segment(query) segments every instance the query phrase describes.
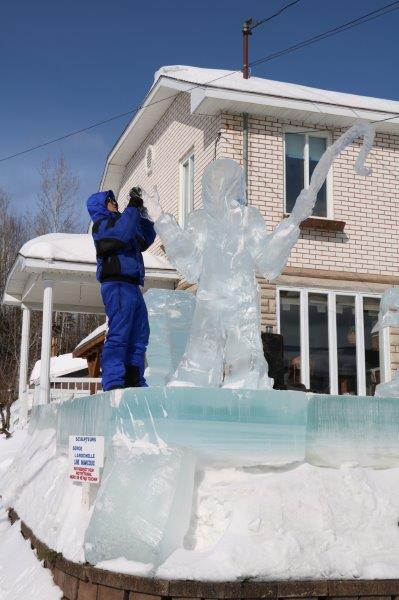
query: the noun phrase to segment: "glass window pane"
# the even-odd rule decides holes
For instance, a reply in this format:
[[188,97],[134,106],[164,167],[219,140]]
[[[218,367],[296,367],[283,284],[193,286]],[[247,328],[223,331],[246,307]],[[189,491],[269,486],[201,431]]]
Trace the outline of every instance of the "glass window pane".
[[338,388],[339,394],[357,394],[357,373],[356,350],[355,304],[355,298],[352,296],[344,296],[336,295],[336,315],[337,337],[338,371]]
[[328,299],[326,294],[309,293],[308,297],[309,329],[309,359],[310,381],[310,388],[313,392],[322,393],[330,393],[329,358],[328,321]]
[[283,337],[284,375],[284,383],[287,385],[296,385],[301,383],[301,368],[300,345],[300,296],[299,292],[289,291],[280,291],[280,332]]
[[[325,138],[309,136],[309,181],[317,164],[327,147],[327,141]],[[315,216],[327,217],[327,185],[325,181],[318,194],[316,203],[313,212]]]
[[366,387],[366,395],[374,395],[376,386],[380,381],[380,369],[379,346],[379,336],[378,332],[374,333],[370,333],[372,329],[377,322],[380,302],[380,299],[376,298],[363,298],[363,313],[364,333],[365,355]]
[[285,136],[285,178],[286,200],[286,212],[291,212],[294,206],[297,197],[303,188],[304,186],[304,160],[305,134],[286,133]]

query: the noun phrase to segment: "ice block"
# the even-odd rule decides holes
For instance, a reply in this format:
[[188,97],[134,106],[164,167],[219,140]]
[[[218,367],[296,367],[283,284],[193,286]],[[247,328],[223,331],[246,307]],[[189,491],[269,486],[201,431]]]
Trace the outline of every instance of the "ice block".
[[120,557],[157,566],[163,562],[174,550],[182,546],[184,537],[189,527],[193,497],[195,462],[194,454],[189,449],[162,449],[158,447],[136,448],[125,444],[123,449],[116,449],[114,458],[108,460],[89,526],[85,536],[85,557],[88,562],[95,564],[101,561]]

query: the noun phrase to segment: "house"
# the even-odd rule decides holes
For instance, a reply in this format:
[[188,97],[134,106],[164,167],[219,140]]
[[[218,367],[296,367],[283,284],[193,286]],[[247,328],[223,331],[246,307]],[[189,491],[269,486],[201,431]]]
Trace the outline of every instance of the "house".
[[[163,68],[156,73],[154,83],[141,108],[127,127],[108,156],[100,189],[113,189],[122,208],[126,205],[129,188],[138,184],[149,190],[156,184],[164,211],[172,212],[184,228],[188,212],[201,206],[201,178],[205,166],[215,158],[228,157],[240,162],[245,170],[248,188],[248,202],[258,207],[270,228],[276,226],[290,211],[301,188],[307,185],[313,169],[326,148],[359,117],[376,123],[377,135],[368,162],[374,169],[370,178],[358,177],[352,169],[360,146],[354,143],[336,161],[319,195],[313,216],[303,223],[301,236],[281,277],[272,283],[260,278],[262,327],[283,333],[285,379],[287,383],[301,383],[315,392],[341,394],[372,394],[378,381],[389,379],[391,370],[398,360],[395,336],[381,336],[384,345],[379,350],[380,338],[370,332],[377,318],[381,293],[388,287],[399,283],[397,252],[399,245],[399,193],[397,189],[399,158],[399,102],[334,92],[257,78],[243,79],[240,73],[180,66]],[[154,251],[162,253],[159,241]],[[188,288],[181,280],[179,287]]]
[[[358,177],[352,169],[360,146],[356,142],[337,159],[319,195],[313,216],[303,223],[301,236],[282,275],[272,283],[259,277],[263,329],[282,333],[284,340],[284,375],[286,383],[301,384],[316,392],[336,394],[373,394],[376,384],[390,379],[393,368],[399,363],[399,335],[385,330],[378,336],[370,333],[377,319],[380,296],[386,288],[399,283],[397,252],[399,241],[399,193],[397,189],[399,150],[399,102],[323,90],[258,78],[243,79],[240,73],[180,66],[160,68],[140,109],[125,129],[108,156],[101,183],[101,190],[112,189],[122,209],[126,206],[129,188],[140,185],[150,191],[156,184],[164,211],[173,213],[183,228],[190,211],[201,206],[201,179],[204,167],[216,158],[228,157],[242,163],[247,182],[247,200],[261,211],[269,228],[273,228],[291,211],[298,191],[308,184],[311,173],[325,149],[359,117],[376,123],[377,135],[368,162],[374,169],[370,178]],[[9,277],[4,300],[24,309],[23,341],[29,326],[28,310],[44,308],[41,384],[44,402],[48,397],[49,341],[52,310],[102,311],[102,307],[94,277],[94,256],[89,254],[87,237],[73,240],[37,240],[21,253]],[[157,260],[160,264],[150,266],[148,286],[191,289],[168,264],[159,239],[148,253],[147,261]],[[100,332],[75,352],[74,356],[98,355],[104,333]],[[26,365],[26,344],[22,342],[21,365]],[[27,380],[21,367],[20,390]],[[87,245],[77,252],[79,244]]]

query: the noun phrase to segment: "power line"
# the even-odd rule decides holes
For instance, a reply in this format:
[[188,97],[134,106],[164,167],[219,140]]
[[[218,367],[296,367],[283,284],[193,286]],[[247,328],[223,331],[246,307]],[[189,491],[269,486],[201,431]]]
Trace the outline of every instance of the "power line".
[[[142,109],[146,109],[157,104],[176,97],[176,95],[174,94],[150,103],[146,105],[142,104],[128,111],[113,116],[109,118],[77,130],[75,130],[64,135],[31,147],[13,154],[0,158],[0,162],[3,162],[41,148],[66,139],[102,125],[121,118],[128,115],[133,115]],[[235,70],[213,79],[203,84],[195,84],[191,87],[187,88],[184,92],[188,92],[198,87],[202,87],[238,72]]]
[[315,36],[286,48],[251,62],[249,66],[254,66],[271,60],[307,46],[337,34],[348,29],[352,28],[384,15],[399,9],[399,0],[395,1],[368,13],[335,27]]
[[[379,17],[399,9],[399,0],[397,0],[376,10],[338,26],[277,52],[256,60],[250,63],[251,67],[274,59],[302,48],[331,36]],[[145,105],[142,104],[128,111],[113,116],[80,129],[73,131],[61,136],[7,156],[0,158],[0,162],[7,161],[33,151],[64,140],[92,129],[129,115],[133,115],[142,109],[144,110],[154,105],[175,97],[175,94],[169,96]],[[240,72],[240,70],[233,70],[207,82],[195,84],[191,87],[187,88],[184,92],[188,92],[199,87],[204,87],[236,73]],[[294,4],[298,3],[301,0],[295,0],[272,15],[255,24],[255,26],[259,25],[273,18]],[[398,114],[379,120],[386,121],[399,117]]]
[[300,2],[302,0],[295,0],[284,6],[270,16],[263,19],[255,22],[249,26],[250,30],[252,30],[261,25],[273,19],[281,14],[286,10],[292,6]]

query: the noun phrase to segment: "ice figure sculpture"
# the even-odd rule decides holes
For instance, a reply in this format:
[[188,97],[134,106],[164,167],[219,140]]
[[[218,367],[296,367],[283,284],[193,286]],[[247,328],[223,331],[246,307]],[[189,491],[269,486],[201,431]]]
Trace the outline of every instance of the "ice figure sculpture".
[[[392,287],[385,291],[381,299],[378,321],[372,332],[379,331],[387,327],[399,327],[399,287]],[[375,396],[395,397],[399,397],[399,370],[398,368],[391,381],[381,383],[376,387]]]
[[256,206],[246,206],[246,194],[243,170],[239,164],[229,159],[217,160],[206,167],[202,181],[203,200],[204,208],[193,212],[189,215],[187,227],[182,231],[172,214],[163,213],[156,196],[147,196],[145,202],[155,223],[155,227],[165,246],[168,259],[189,283],[198,283],[195,311],[189,339],[182,359],[175,372],[171,385],[203,386],[257,389],[270,389],[272,385],[263,351],[260,334],[260,298],[255,272],[273,281],[282,271],[299,236],[301,222],[311,215],[320,189],[335,158],[358,137],[364,137],[364,142],[355,164],[357,174],[367,175],[371,172],[363,165],[374,140],[374,129],[369,123],[358,121],[326,150],[313,172],[309,186],[301,192],[289,217],[285,219],[269,234],[266,229],[264,220]]

